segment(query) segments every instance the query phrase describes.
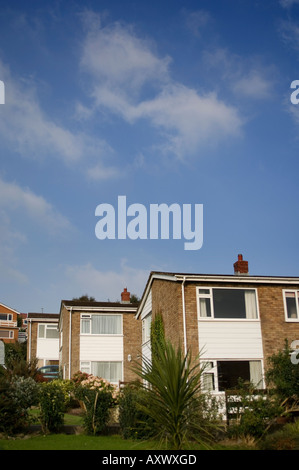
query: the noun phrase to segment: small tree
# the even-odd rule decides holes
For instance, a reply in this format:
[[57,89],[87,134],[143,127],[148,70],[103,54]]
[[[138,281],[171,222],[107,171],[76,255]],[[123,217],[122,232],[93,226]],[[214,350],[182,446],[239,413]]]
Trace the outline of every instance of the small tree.
[[292,397],[297,397],[299,400],[299,364],[294,364],[291,360],[291,350],[286,339],[284,349],[279,351],[271,356],[268,361],[268,368],[266,374],[266,380],[268,385],[272,388],[274,393],[278,395],[283,400]]
[[145,398],[138,405],[141,410],[153,420],[155,436],[168,444],[173,450],[179,450],[187,446],[190,440],[195,440],[206,444],[212,435],[211,431],[215,431],[215,426],[207,420],[203,419],[200,383],[202,372],[198,359],[193,362],[190,353],[183,355],[180,345],[176,350],[169,341],[164,341],[158,345],[151,361],[144,356],[142,365],[137,364],[135,371],[142,379],[146,391]]

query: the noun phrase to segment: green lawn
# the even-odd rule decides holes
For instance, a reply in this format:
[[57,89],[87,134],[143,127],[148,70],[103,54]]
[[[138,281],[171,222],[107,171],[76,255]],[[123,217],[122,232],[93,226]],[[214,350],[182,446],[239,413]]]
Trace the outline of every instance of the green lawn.
[[[30,434],[21,437],[7,438],[0,438],[0,450],[100,450],[104,451],[123,450],[137,451],[148,450],[159,450],[159,444],[150,441],[143,442],[132,440],[124,440],[120,435],[98,436],[88,436],[83,433],[79,434],[57,434],[43,435],[40,431],[39,433]],[[66,413],[64,419],[64,424],[70,426],[82,426],[82,416]],[[233,449],[242,450],[240,447],[216,445],[214,450],[229,450]],[[35,422],[38,423],[38,419],[39,409],[33,409],[30,413]],[[200,446],[196,446],[194,450],[199,450]]]
[[4,439],[0,440],[0,450],[134,450],[148,450],[153,449],[150,444],[135,442],[136,441],[124,440],[118,436],[98,436],[94,437],[81,434],[81,435],[52,434],[47,436],[39,435],[23,439]]

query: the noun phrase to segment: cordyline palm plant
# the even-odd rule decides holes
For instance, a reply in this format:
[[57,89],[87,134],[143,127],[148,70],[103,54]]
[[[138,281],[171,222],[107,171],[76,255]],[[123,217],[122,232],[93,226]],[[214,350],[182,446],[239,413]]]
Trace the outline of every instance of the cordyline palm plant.
[[136,366],[135,371],[142,380],[146,392],[144,402],[137,404],[143,412],[151,418],[154,423],[156,437],[161,439],[170,447],[175,450],[183,449],[193,441],[199,442],[207,445],[212,436],[212,431],[216,427],[210,421],[203,419],[201,387],[200,381],[203,370],[200,366],[199,359],[193,362],[190,353],[184,355],[180,346],[176,349],[170,342],[165,340],[162,344],[158,346],[152,360],[143,357],[143,364]]

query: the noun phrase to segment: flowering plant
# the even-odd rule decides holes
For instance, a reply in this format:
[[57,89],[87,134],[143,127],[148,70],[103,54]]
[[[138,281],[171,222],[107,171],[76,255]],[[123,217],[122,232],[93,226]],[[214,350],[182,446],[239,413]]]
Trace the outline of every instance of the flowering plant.
[[85,427],[88,433],[97,434],[105,430],[110,416],[110,409],[116,406],[118,398],[118,388],[105,379],[91,374],[78,372],[73,378],[75,385],[75,395],[81,402],[85,410]]

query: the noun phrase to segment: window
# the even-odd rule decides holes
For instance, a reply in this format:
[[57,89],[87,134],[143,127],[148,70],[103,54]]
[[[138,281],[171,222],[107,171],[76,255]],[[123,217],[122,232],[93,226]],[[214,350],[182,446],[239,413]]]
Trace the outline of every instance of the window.
[[0,313],[0,320],[3,321],[12,321],[13,319],[13,315],[11,314],[4,313]]
[[11,330],[0,330],[0,338],[7,339],[13,339],[14,337],[14,332]]
[[289,321],[299,321],[299,307],[298,309],[299,301],[299,291],[284,291],[284,300],[285,308],[286,320]]
[[263,389],[262,365],[260,360],[245,361],[241,360],[218,360],[205,363],[203,370],[203,389],[207,391],[223,391],[237,388],[240,379],[244,381],[251,382],[258,389]]
[[115,314],[108,315],[96,314],[92,315],[86,314],[81,314],[81,334],[100,334],[117,335],[122,333],[122,328],[121,315],[113,315]]
[[41,339],[58,339],[59,337],[59,332],[57,326],[58,325],[48,324],[39,324],[38,327],[38,338]]
[[117,383],[122,380],[122,362],[111,362],[107,361],[103,362],[98,362],[92,361],[90,362],[86,361],[81,363],[81,367],[80,368],[81,372],[85,372],[92,375],[103,378],[113,383]]
[[258,316],[257,310],[256,293],[255,289],[241,289],[233,288],[229,289],[225,288],[197,288],[199,319],[206,319],[212,318],[217,319],[256,319]]
[[152,318],[152,314],[148,314],[142,321],[142,342],[143,344],[149,341],[150,341],[151,327]]

